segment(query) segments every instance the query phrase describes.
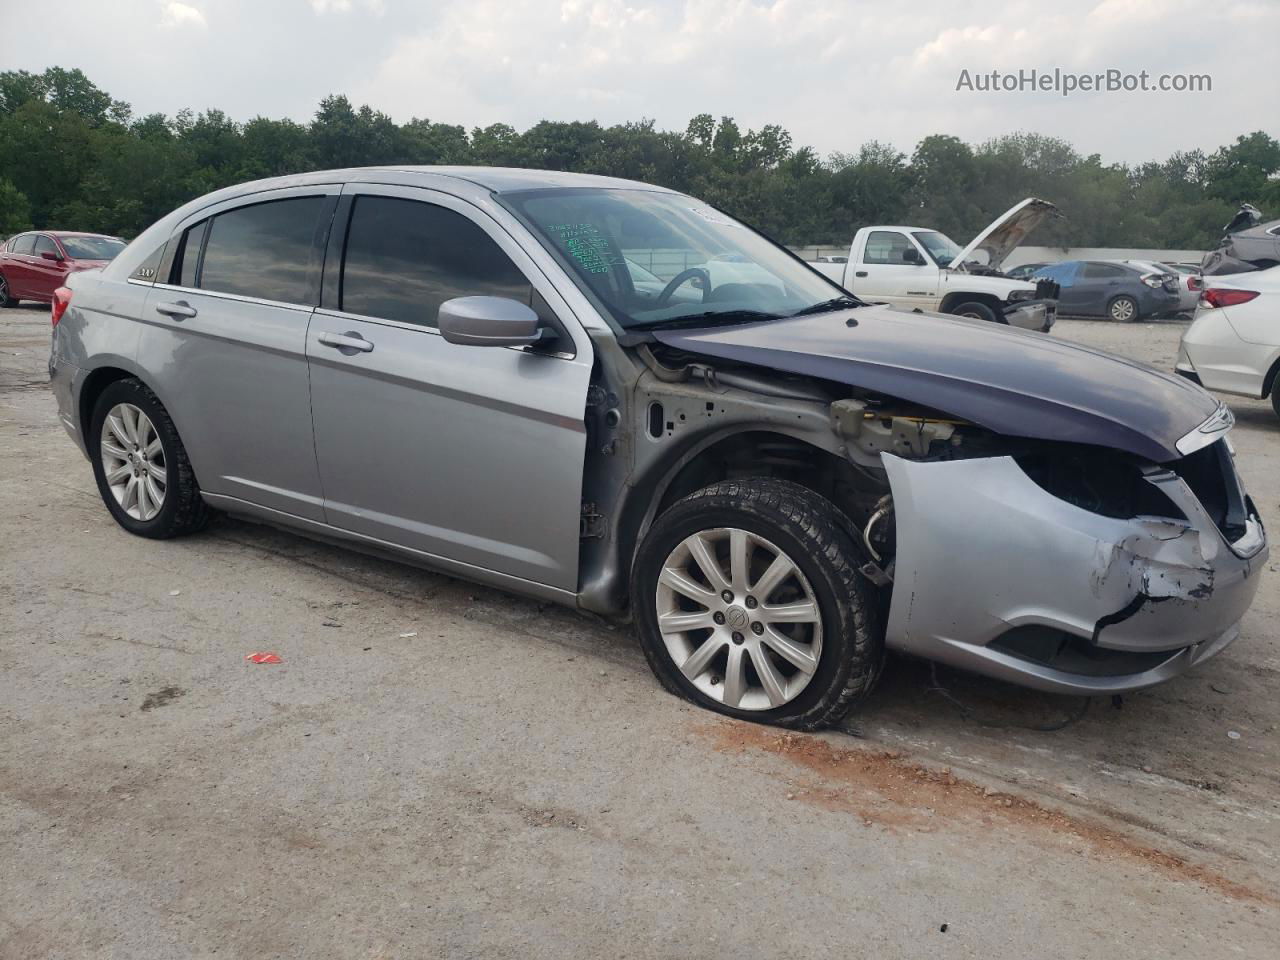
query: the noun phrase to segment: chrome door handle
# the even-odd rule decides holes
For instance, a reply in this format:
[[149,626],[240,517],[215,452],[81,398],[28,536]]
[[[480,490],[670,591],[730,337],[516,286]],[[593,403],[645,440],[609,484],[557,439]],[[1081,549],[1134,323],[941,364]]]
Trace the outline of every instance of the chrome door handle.
[[343,350],[348,349],[366,353],[374,350],[374,344],[353,332],[342,334],[325,333],[319,333],[318,339],[321,344]]
[[197,316],[197,310],[184,301],[178,301],[176,302],[167,302],[157,304],[155,308],[157,312],[179,320]]

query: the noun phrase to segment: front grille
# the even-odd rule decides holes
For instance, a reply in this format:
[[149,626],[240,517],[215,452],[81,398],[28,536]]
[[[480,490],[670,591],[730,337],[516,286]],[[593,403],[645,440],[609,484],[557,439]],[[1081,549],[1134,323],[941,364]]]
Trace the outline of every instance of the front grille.
[[1246,500],[1233,460],[1224,438],[1174,462],[1170,467],[1187,485],[1228,542],[1233,543],[1245,534],[1248,515]]
[[1060,292],[1060,284],[1050,279],[1042,278],[1036,280],[1036,299],[1050,299],[1055,300],[1059,298]]

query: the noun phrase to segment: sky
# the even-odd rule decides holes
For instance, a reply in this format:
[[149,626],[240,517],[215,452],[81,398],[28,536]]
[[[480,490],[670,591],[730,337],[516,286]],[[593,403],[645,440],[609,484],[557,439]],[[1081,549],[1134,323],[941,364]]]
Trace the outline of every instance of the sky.
[[[732,115],[745,128],[777,123],[822,154],[849,152],[874,139],[908,151],[928,133],[947,133],[971,142],[1022,130],[1058,136],[1107,162],[1140,162],[1195,148],[1211,150],[1257,129],[1280,137],[1280,74],[1273,55],[1280,32],[1280,0],[720,0],[59,0],[0,0],[0,70],[76,67],[138,114],[218,107],[239,121],[258,115],[309,120],[322,96],[339,92],[403,121],[416,117],[473,127],[503,122],[522,130],[541,119],[622,122],[651,118],[660,129],[682,130],[694,114]],[[1200,92],[991,92],[958,88],[963,77],[1033,69],[1088,74],[1109,70],[1133,74],[1208,74],[1213,89]]]

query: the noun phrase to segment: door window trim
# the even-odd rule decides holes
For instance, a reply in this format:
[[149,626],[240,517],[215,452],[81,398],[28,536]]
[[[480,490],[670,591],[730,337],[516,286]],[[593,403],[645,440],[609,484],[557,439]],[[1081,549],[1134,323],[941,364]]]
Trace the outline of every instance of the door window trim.
[[316,313],[335,318],[348,318],[362,322],[442,336],[437,327],[360,314],[339,309],[337,302],[351,213],[358,197],[367,196],[401,199],[443,207],[468,219],[497,245],[546,303],[568,339],[569,350],[534,350],[527,346],[513,346],[506,349],[553,358],[574,359],[580,355],[591,356],[589,338],[575,314],[550,278],[502,223],[487,211],[466,199],[431,187],[352,181],[344,185],[328,235],[322,273],[320,302]]

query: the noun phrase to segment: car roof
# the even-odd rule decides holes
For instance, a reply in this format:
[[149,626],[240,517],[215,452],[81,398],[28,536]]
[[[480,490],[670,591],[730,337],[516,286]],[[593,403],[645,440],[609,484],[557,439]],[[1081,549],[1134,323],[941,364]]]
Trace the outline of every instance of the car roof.
[[476,166],[387,165],[379,167],[352,168],[348,170],[332,171],[346,179],[356,179],[371,172],[382,171],[450,177],[468,182],[496,193],[559,188],[640,189],[664,192],[675,192],[662,187],[637,181],[599,175],[535,169]]

